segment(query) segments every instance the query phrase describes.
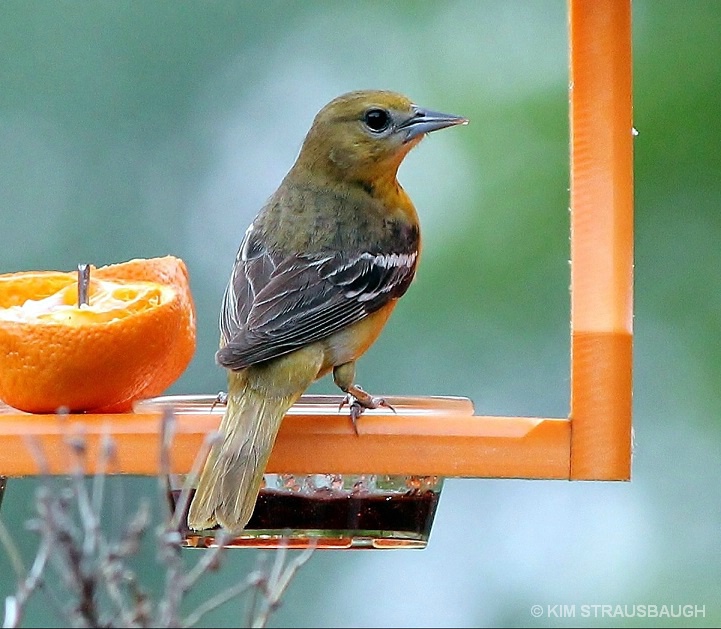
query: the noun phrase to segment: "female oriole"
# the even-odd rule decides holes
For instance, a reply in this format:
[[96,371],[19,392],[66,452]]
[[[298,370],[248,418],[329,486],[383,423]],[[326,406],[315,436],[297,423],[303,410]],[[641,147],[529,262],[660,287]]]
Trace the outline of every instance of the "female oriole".
[[227,404],[220,427],[220,440],[211,448],[189,510],[188,527],[199,531],[218,525],[238,533],[251,517],[269,455],[284,414],[313,381],[332,371],[336,386],[346,393],[354,426],[363,409],[387,405],[382,398],[373,397],[355,384],[355,362],[378,337],[398,299],[405,293],[414,276],[420,252],[420,229],[415,207],[395,177],[405,155],[429,132],[468,122],[465,118],[419,108],[403,95],[386,91],[355,91],[334,99],[317,113],[293,167],[248,228],[237,255],[220,310],[221,343],[215,358],[228,372]]

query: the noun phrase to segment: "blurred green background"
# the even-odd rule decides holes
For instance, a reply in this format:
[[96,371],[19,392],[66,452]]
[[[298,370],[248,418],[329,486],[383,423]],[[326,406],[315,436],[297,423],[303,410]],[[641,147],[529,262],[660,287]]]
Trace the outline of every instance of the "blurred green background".
[[[73,269],[78,262],[107,263],[171,253],[187,260],[198,311],[199,343],[195,359],[170,393],[214,393],[225,388],[225,374],[214,363],[219,302],[244,229],[292,163],[315,112],[328,100],[350,89],[383,88],[404,92],[422,106],[468,116],[471,125],[432,136],[407,158],[398,176],[421,214],[425,248],[417,278],[379,340],[359,363],[359,382],[377,394],[445,394],[471,397],[478,413],[565,416],[568,411],[568,241],[567,6],[562,0],[392,2],[80,1],[3,0],[0,4],[0,273],[32,269]],[[691,604],[704,609],[694,618],[660,618],[662,626],[719,626],[721,615],[721,241],[721,1],[636,0],[633,5],[635,101],[636,251],[634,465],[631,483],[450,479],[444,489],[429,546],[425,551],[317,552],[292,584],[272,626],[570,626],[657,625],[660,619],[533,618],[530,606],[598,604]],[[36,480],[11,478],[2,512],[29,563],[36,538],[23,532]],[[222,571],[195,593],[191,604],[254,566],[255,551],[230,552]],[[26,626],[59,626],[60,621],[40,596],[28,611]],[[206,626],[237,626],[245,617],[232,605],[205,618]],[[122,478],[127,495],[153,494],[153,480]],[[6,556],[0,552],[0,598],[15,589]],[[151,551],[138,567],[147,582],[160,579]],[[335,392],[325,380],[312,390]]]

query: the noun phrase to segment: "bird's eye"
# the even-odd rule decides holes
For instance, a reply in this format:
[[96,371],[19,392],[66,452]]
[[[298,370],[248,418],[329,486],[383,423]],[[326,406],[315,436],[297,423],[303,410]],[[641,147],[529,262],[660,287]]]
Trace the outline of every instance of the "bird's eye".
[[378,133],[386,130],[390,126],[391,120],[389,113],[386,110],[378,108],[373,108],[366,111],[363,118],[365,125],[372,131]]

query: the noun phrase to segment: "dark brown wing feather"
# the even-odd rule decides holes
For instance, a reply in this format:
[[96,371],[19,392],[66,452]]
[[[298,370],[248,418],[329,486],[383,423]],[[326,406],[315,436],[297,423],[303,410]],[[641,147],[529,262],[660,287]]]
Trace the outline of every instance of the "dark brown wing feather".
[[226,343],[215,356],[222,366],[235,370],[288,353],[305,345],[327,337],[346,326],[359,321],[391,300],[400,297],[406,290],[414,275],[417,256],[416,252],[405,254],[375,254],[367,252],[352,254],[326,252],[293,255],[277,261],[259,242],[250,229],[240,250],[221,310],[221,330]]
[[240,333],[247,323],[248,317],[256,296],[264,286],[268,284],[273,273],[277,267],[279,260],[273,257],[259,235],[251,224],[245,234],[237,255],[229,281],[226,287],[224,297],[222,302],[219,322],[222,340],[221,345],[225,345]]

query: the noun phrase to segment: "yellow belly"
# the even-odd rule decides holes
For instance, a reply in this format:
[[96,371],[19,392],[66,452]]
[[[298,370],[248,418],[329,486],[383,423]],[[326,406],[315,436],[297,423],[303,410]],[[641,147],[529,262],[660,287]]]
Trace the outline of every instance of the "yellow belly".
[[385,306],[359,322],[351,325],[337,332],[320,342],[324,348],[324,358],[323,365],[319,374],[319,378],[328,373],[333,367],[354,361],[364,354],[372,344],[376,341],[395,306],[396,300],[392,300]]

